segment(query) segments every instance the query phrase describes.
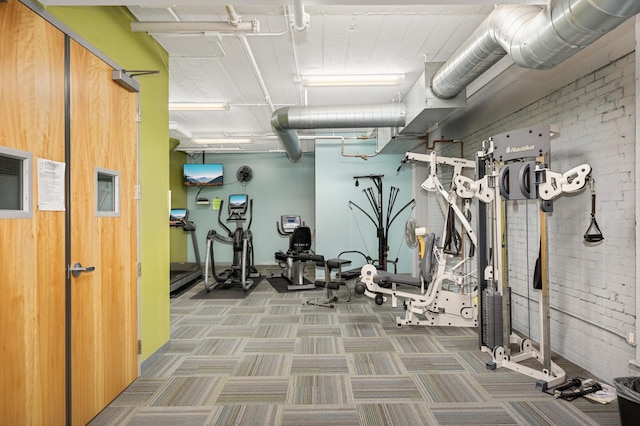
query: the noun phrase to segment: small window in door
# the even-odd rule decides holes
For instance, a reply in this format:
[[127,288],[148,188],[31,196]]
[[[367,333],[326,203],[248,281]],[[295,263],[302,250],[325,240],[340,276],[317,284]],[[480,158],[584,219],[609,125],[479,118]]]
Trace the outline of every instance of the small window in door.
[[115,171],[100,168],[96,168],[96,216],[120,216],[120,187],[119,173]]
[[0,218],[32,218],[31,202],[32,184],[31,172],[32,166],[32,154],[27,152],[20,151],[4,147],[0,147]]

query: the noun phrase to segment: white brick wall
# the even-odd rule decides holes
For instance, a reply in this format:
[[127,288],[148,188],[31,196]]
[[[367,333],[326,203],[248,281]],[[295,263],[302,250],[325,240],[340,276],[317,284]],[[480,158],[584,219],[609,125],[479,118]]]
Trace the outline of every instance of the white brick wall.
[[[605,239],[599,244],[587,244],[582,240],[590,222],[591,201],[589,188],[578,194],[560,196],[554,202],[554,212],[548,216],[549,266],[549,280],[551,315],[551,349],[610,383],[614,377],[629,375],[628,366],[629,360],[635,359],[635,348],[625,341],[628,332],[636,330],[635,156],[636,101],[635,97],[635,54],[631,53],[464,138],[465,156],[470,159],[480,149],[482,140],[503,132],[541,123],[559,125],[560,136],[552,140],[551,170],[562,173],[582,163],[591,165],[597,193],[596,219]],[[538,202],[509,202],[508,244],[509,278],[513,293],[512,315],[514,328],[538,340],[538,292],[532,289],[532,277],[538,253]]]

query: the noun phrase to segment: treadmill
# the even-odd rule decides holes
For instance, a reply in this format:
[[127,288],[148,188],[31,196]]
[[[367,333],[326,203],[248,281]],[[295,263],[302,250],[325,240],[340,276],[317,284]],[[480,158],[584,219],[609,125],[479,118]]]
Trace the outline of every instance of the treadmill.
[[189,210],[184,208],[175,208],[170,210],[169,226],[182,228],[184,232],[190,234],[193,246],[196,262],[170,262],[170,293],[174,292],[187,284],[188,284],[203,277],[202,268],[196,233],[196,227],[194,223],[188,220]]

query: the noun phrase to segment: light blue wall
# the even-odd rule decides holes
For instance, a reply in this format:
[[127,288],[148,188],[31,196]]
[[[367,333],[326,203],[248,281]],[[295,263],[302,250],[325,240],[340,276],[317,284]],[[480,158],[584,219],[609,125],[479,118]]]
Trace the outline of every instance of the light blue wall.
[[[282,154],[206,154],[205,163],[223,163],[225,185],[221,187],[205,187],[201,192],[199,197],[205,197],[211,201],[217,197],[225,201],[221,217],[223,221],[228,217],[227,213],[228,195],[236,193],[247,193],[253,200],[253,221],[251,227],[254,243],[254,256],[256,264],[275,264],[274,253],[279,250],[286,250],[289,241],[277,233],[276,224],[282,214],[298,214],[313,229],[315,225],[315,202],[314,153],[306,153],[300,162],[292,163]],[[218,211],[214,211],[211,205],[199,205],[194,201],[199,188],[188,187],[187,196],[190,219],[196,224],[198,242],[203,263],[204,259],[207,233],[211,229],[224,233],[223,229],[217,223]],[[232,247],[216,241],[214,246],[216,263],[230,263],[232,259]],[[240,166],[250,166],[253,172],[253,178],[244,186],[236,180],[236,172]],[[189,251],[188,258],[192,262],[195,258],[190,241],[187,246]],[[202,162],[202,155],[195,155],[192,162]],[[233,230],[236,224],[232,222],[226,225]]]
[[[360,179],[360,185],[356,188],[354,177],[358,175],[383,175],[383,213],[386,221],[390,187],[394,186],[400,189],[392,216],[413,198],[412,173],[410,167],[403,167],[399,174],[397,170],[404,155],[382,154],[370,158],[366,161],[360,158],[341,156],[340,142],[335,140],[317,140],[315,177],[316,183],[316,232],[315,249],[317,253],[329,258],[337,257],[340,252],[348,250],[358,250],[374,258],[378,258],[378,243],[375,224],[363,213],[355,208],[349,209],[349,201],[356,203],[375,219],[374,212],[363,190],[370,186],[377,195],[375,185],[371,179]],[[390,229],[388,258],[392,260],[399,256],[398,272],[412,273],[416,251],[408,247],[403,238],[406,220],[414,213],[408,207],[393,223]],[[376,143],[370,141],[355,142],[351,139],[345,149],[346,153],[372,153]],[[349,255],[344,257],[352,260],[351,268],[362,266],[364,262],[363,256]]]
[[[255,264],[275,264],[274,252],[287,249],[288,240],[277,233],[276,224],[282,214],[298,214],[314,232],[313,250],[327,258],[333,258],[347,250],[358,250],[374,258],[378,258],[378,245],[375,226],[360,210],[348,208],[349,201],[356,203],[373,217],[373,209],[362,190],[369,187],[376,189],[371,179],[360,179],[360,186],[355,186],[354,175],[383,174],[383,211],[386,220],[390,187],[394,186],[400,189],[392,215],[412,199],[413,188],[410,168],[404,167],[398,174],[397,170],[403,155],[381,154],[368,160],[341,156],[340,142],[333,140],[317,140],[315,153],[305,153],[300,163],[292,163],[282,154],[206,154],[205,163],[223,163],[225,184],[221,187],[204,187],[199,196],[212,200],[217,197],[225,201],[222,219],[227,219],[226,206],[229,194],[246,192],[254,201],[254,216],[251,228],[254,240]],[[394,221],[389,233],[389,259],[399,258],[398,272],[413,272],[416,252],[408,247],[403,238],[406,220],[414,213],[409,207]],[[217,212],[209,205],[197,205],[195,199],[198,189],[190,187],[187,191],[187,207],[190,211],[190,219],[196,223],[200,254],[204,262],[206,235],[211,228],[224,233],[217,221]],[[215,242],[216,263],[230,263],[232,259],[232,246]],[[253,177],[244,188],[236,179],[236,171],[244,164],[252,168]],[[370,153],[375,142],[349,142],[348,152]],[[359,267],[365,262],[361,255],[347,255],[353,262],[352,267]],[[188,261],[196,259],[190,242],[188,248]],[[202,155],[195,155],[190,162],[202,162]]]

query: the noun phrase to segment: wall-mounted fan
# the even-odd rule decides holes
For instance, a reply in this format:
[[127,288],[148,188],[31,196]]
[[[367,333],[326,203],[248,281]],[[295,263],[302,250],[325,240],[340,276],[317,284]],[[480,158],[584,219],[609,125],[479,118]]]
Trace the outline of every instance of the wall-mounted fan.
[[406,223],[405,228],[405,239],[410,248],[415,248],[418,244],[418,239],[415,233],[417,226],[417,221],[413,218],[409,218]]
[[242,166],[237,170],[236,175],[237,180],[243,184],[243,185],[247,183],[252,177],[252,169],[248,166],[244,165],[246,166]]

